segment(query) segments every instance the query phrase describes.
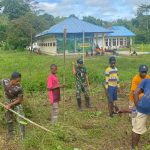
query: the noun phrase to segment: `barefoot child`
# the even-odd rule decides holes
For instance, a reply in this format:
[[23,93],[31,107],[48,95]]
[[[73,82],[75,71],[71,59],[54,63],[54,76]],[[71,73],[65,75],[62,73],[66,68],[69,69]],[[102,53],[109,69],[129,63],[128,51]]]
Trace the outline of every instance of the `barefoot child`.
[[[116,111],[118,111],[118,107],[113,103],[117,100],[117,91],[119,87],[119,83],[118,70],[115,65],[116,65],[116,61],[115,56],[114,58],[113,56],[109,58],[109,63],[110,65],[107,69],[106,67],[105,74],[105,87],[107,92],[108,98],[108,104],[109,116],[112,117],[113,117],[113,115],[115,112]],[[115,109],[115,111],[113,110]]]
[[58,119],[58,115],[59,111],[58,107],[60,99],[60,88],[64,88],[64,85],[60,85],[59,82],[57,75],[56,77],[57,71],[57,66],[54,64],[53,63],[50,67],[51,71],[51,73],[48,77],[47,84],[48,94],[50,102],[52,106],[51,119],[52,123],[56,122]]

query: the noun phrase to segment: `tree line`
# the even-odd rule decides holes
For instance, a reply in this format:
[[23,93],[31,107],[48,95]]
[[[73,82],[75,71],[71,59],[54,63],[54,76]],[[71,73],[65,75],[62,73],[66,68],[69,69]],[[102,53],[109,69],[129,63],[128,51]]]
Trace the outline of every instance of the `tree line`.
[[[3,49],[13,49],[11,50],[17,49],[21,50],[30,45],[35,35],[47,29],[63,20],[67,18],[67,17],[55,17],[52,15],[46,13],[38,7],[38,2],[35,0],[0,0],[0,47]],[[101,19],[97,19],[91,16],[85,16],[84,15],[83,20],[94,24],[97,25],[105,27],[110,27],[113,25],[118,25],[125,26],[136,34],[135,41],[135,43],[150,43],[150,5],[146,4],[143,4],[138,7],[136,17],[130,20],[123,19],[119,19],[115,21],[111,22],[105,21]],[[73,14],[68,17],[75,17],[78,18]]]

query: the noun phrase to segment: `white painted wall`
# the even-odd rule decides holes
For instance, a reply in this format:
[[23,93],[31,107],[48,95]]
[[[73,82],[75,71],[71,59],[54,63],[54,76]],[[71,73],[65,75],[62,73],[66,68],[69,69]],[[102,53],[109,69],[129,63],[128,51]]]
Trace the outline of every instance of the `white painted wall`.
[[[42,53],[51,54],[57,54],[57,42],[55,37],[45,37],[45,38],[37,40],[36,43],[37,41],[39,48],[40,46],[40,50]],[[56,45],[53,44],[54,42],[55,44]],[[44,46],[41,45],[42,43],[43,45]]]
[[94,41],[93,39],[94,45],[95,47],[97,43],[99,47],[99,48],[103,47],[103,41],[102,34],[95,34],[94,37]]
[[[105,39],[108,39],[108,46],[106,46],[107,49],[118,49],[118,48],[123,48],[126,47],[128,42],[127,41],[130,41],[130,44],[132,45],[131,39],[132,39],[132,37],[128,38],[127,37],[105,37]],[[113,45],[113,39],[116,39],[116,44],[115,45]],[[120,43],[121,39],[123,43],[122,45]],[[110,40],[111,42],[109,42]],[[110,43],[112,44],[110,45]],[[105,41],[106,42],[106,40]],[[122,39],[123,39],[123,40]]]

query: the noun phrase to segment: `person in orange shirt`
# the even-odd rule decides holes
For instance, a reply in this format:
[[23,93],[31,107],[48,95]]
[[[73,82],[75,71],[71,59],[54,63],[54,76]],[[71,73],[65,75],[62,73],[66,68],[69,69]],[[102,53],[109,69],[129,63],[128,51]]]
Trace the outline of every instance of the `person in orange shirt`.
[[[132,119],[132,126],[134,123],[134,119],[136,115],[136,108],[134,102],[134,93],[137,88],[143,79],[145,79],[150,78],[150,77],[148,74],[147,76],[148,69],[147,65],[140,65],[139,70],[139,74],[135,75],[132,80],[130,92],[129,97],[129,109],[131,112],[131,114],[129,115]],[[142,92],[139,96],[139,98],[143,96]]]
[[[132,125],[134,121],[133,121],[136,114],[136,108],[134,102],[134,93],[137,88],[143,79],[145,79],[150,78],[150,75],[146,74],[148,73],[148,69],[147,65],[140,65],[139,68],[139,74],[135,75],[132,80],[131,85],[129,96],[129,105],[128,109],[124,108],[126,109],[121,109],[117,112],[120,113],[130,113],[129,115],[131,119],[132,117]],[[143,94],[142,92],[139,96],[139,98],[143,96]]]

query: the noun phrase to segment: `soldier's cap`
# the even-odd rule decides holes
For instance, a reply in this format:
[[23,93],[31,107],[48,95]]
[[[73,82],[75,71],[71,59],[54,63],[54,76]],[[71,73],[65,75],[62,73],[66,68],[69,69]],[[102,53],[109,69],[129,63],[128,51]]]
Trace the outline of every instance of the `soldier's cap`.
[[18,78],[21,78],[21,74],[18,72],[13,72],[11,75],[11,79],[14,80]]
[[113,56],[112,55],[109,59],[109,63],[116,63],[116,58]]
[[82,59],[78,59],[77,62],[77,64],[83,64],[83,60]]
[[139,72],[148,72],[148,66],[146,65],[140,65],[139,70]]

